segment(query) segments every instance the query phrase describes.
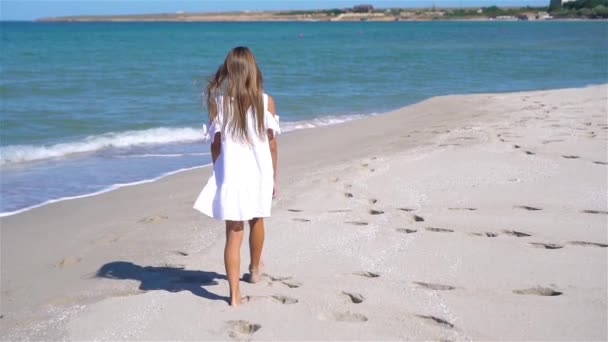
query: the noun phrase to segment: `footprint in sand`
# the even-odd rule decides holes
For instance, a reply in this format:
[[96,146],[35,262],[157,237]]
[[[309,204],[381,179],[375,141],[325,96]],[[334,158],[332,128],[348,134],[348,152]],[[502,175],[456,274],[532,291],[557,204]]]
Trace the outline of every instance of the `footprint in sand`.
[[515,205],[514,208],[520,209],[524,209],[530,211],[538,211],[543,209],[541,208],[534,207],[523,205]]
[[608,165],[608,162],[598,161],[593,161],[594,164],[603,165]]
[[292,221],[299,222],[308,222],[312,221],[310,219],[300,218],[292,218]]
[[329,210],[328,213],[339,213],[352,212],[352,210],[348,209],[337,209],[335,210]]
[[284,281],[292,279],[292,277],[290,276],[275,276],[265,273],[264,273],[261,275],[268,278],[272,281]]
[[438,284],[434,283],[414,282],[414,284],[416,284],[423,288],[434,290],[444,291],[447,290],[452,290],[456,289],[456,287],[448,285]]
[[281,281],[281,283],[289,287],[290,288],[298,288],[303,285],[301,284],[303,283],[293,280],[284,280],[286,281]]
[[168,216],[156,215],[154,216],[146,217],[139,220],[138,222],[141,223],[147,224],[151,223],[155,223],[167,220],[168,218]]
[[519,145],[513,145],[513,148],[518,149],[522,146]]
[[298,300],[294,298],[281,295],[274,295],[270,296],[246,296],[241,299],[241,303],[247,303],[255,301],[268,300],[272,299],[272,300],[280,302],[282,304],[295,304],[299,302]]
[[117,242],[120,238],[121,236],[117,234],[110,233],[90,241],[91,243],[96,244],[106,244],[113,243]]
[[328,180],[331,182],[335,183],[339,181],[339,177],[332,177]]
[[360,221],[346,221],[345,223],[358,226],[367,226],[369,223],[368,222]]
[[375,199],[373,198],[369,200],[369,203],[372,204],[376,204],[378,201],[378,199]]
[[535,287],[533,288],[524,289],[518,290],[513,290],[513,293],[527,295],[549,296],[558,296],[562,294],[562,292],[557,291],[550,288],[540,287]]
[[599,243],[582,241],[569,241],[568,244],[587,247],[602,247],[604,248],[608,247],[608,244]]
[[178,250],[174,251],[173,252],[173,253],[181,256],[188,256],[189,254],[185,252],[181,251],[176,251]]
[[301,212],[304,210],[296,209],[287,209],[288,211],[293,212]]
[[535,153],[530,151],[526,151],[524,152],[528,155],[535,155]]
[[584,213],[591,214],[608,214],[608,211],[596,210],[583,210],[580,212]]
[[368,212],[372,215],[379,215],[384,214],[384,211],[376,210],[372,209]]
[[447,209],[451,210],[459,210],[474,211],[478,209],[476,208],[467,207],[461,208],[457,207],[454,207],[450,208]]
[[227,322],[229,330],[229,337],[237,339],[244,339],[251,338],[252,335],[263,327],[259,324],[253,324],[247,321],[241,320],[232,320]]
[[299,302],[300,301],[296,299],[291,297],[280,295],[273,295],[272,298],[277,301],[283,304],[295,304]]
[[531,242],[530,243],[530,244],[537,248],[554,249],[559,249],[563,248],[563,246],[558,244],[549,243]]
[[352,198],[355,196],[351,193],[347,192],[343,194],[346,195],[344,196],[348,198]]
[[58,268],[62,268],[80,263],[82,260],[82,258],[78,257],[66,257],[56,264],[54,266]]
[[363,302],[365,299],[365,298],[362,294],[358,293],[352,293],[343,291],[342,294],[348,296],[352,303],[358,304]]
[[512,230],[503,230],[502,232],[507,235],[513,236],[516,237],[528,237],[532,235],[523,232]]
[[423,217],[413,214],[415,215],[412,216],[415,222],[421,222],[425,221]]
[[562,155],[563,158],[570,159],[576,159],[580,158],[579,156],[573,155]]
[[344,312],[337,312],[322,314],[317,317],[321,320],[331,320],[339,322],[365,322],[369,319],[365,315],[348,311]]
[[454,328],[454,325],[446,320],[435,316],[429,315],[415,315],[416,317],[421,318],[430,323],[444,327],[450,328]]
[[354,272],[353,275],[362,276],[362,277],[371,278],[375,278],[380,277],[380,274],[372,272],[366,271],[357,271],[359,272]]
[[408,208],[398,208],[398,210],[409,212],[415,211],[413,210],[415,209]]
[[498,235],[497,233],[489,232],[484,232],[482,233],[472,233],[470,234],[474,236],[491,237],[497,237]]
[[418,231],[415,229],[399,228],[397,228],[396,231],[400,233],[404,233],[408,234],[415,233]]
[[544,140],[540,143],[545,144],[547,144],[557,142],[562,142],[565,140],[561,139],[551,139],[549,140]]
[[441,228],[431,227],[428,227],[424,228],[428,231],[435,232],[441,232],[443,233],[454,232],[454,230],[450,229]]

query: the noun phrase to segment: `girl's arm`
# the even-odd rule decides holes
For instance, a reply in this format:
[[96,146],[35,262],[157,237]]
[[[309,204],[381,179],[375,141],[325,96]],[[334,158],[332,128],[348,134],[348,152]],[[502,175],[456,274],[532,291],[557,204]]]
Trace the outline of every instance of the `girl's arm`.
[[[268,130],[267,135],[268,135],[269,145],[271,153],[273,168],[273,172],[275,184],[275,190],[273,195],[276,195],[276,190],[277,168],[277,153],[278,149],[275,134],[273,130]],[[268,95],[268,110],[274,115],[276,115],[276,110],[275,103],[272,97]]]

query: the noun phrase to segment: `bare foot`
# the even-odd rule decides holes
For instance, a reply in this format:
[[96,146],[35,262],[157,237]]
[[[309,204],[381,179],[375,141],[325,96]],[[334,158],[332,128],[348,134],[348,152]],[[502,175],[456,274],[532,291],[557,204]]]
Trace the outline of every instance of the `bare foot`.
[[230,306],[235,307],[236,307],[243,303],[243,301],[241,298],[240,293],[233,296],[231,296],[230,301]]
[[260,268],[254,268],[250,266],[249,269],[249,277],[248,281],[253,284],[259,282],[262,274]]

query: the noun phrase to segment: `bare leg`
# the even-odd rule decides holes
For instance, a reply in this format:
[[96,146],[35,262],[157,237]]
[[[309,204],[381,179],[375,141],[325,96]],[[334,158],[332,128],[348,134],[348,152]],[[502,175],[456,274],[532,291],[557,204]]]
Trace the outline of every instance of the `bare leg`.
[[249,280],[251,283],[255,283],[259,281],[261,275],[260,266],[260,261],[263,248],[265,234],[264,223],[263,218],[255,218],[249,221],[250,229],[249,243],[250,253],[250,267],[249,265],[250,276]]
[[226,221],[226,242],[224,254],[225,267],[230,289],[230,306],[239,306],[241,299],[239,284],[240,264],[240,249],[243,237],[243,232],[244,226],[243,222],[235,221]]

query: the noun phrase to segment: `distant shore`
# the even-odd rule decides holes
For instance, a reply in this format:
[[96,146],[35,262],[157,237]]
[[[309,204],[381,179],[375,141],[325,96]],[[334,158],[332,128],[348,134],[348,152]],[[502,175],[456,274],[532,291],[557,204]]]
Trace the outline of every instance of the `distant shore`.
[[537,18],[538,9],[523,10],[512,16],[470,15],[456,15],[447,10],[423,9],[390,9],[363,13],[353,12],[333,12],[329,10],[294,11],[258,11],[205,13],[183,12],[152,14],[122,15],[85,15],[50,17],[41,18],[34,20],[40,22],[164,22],[239,22],[300,21],[304,22],[317,21],[355,22],[362,21],[419,21],[442,20],[465,20],[469,21],[502,20],[543,20]]
[[342,8],[295,10],[234,11],[230,12],[194,12],[178,11],[169,13],[116,15],[85,15],[50,17],[37,19],[36,21],[59,21],[63,22],[82,21],[162,21],[191,22],[206,21],[219,22],[226,21],[230,22],[247,21],[355,21],[418,21],[441,20],[469,20],[478,21],[491,20],[508,21],[549,20],[557,18],[562,19],[606,19],[608,15],[606,11],[604,2],[592,8],[578,2],[557,7],[540,6],[536,7],[500,7],[496,6],[478,7],[460,7],[438,8],[433,5],[431,8],[403,8],[399,7],[385,8],[376,8],[371,5],[358,5],[348,8]]

